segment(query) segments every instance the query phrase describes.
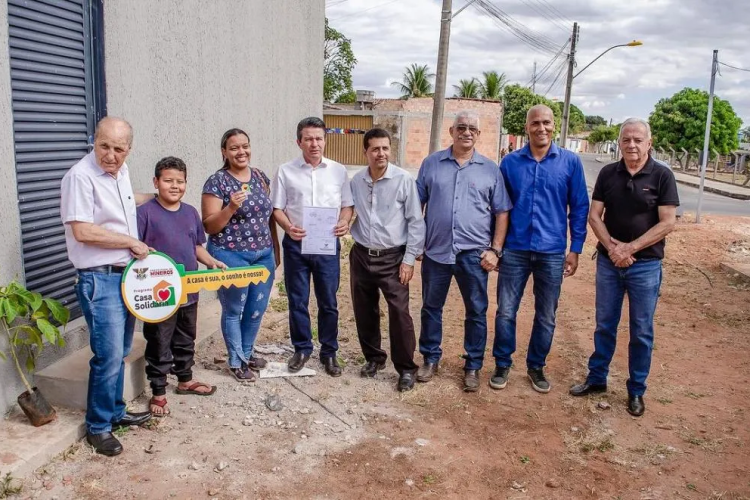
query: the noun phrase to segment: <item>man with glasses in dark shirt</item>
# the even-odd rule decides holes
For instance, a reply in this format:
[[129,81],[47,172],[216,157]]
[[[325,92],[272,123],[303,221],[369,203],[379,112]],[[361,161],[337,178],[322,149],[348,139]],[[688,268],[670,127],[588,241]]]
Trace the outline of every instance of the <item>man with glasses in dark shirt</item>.
[[599,241],[596,280],[596,329],[594,333],[595,350],[589,360],[589,373],[585,382],[570,388],[570,395],[579,396],[606,391],[609,366],[615,351],[617,333],[624,296],[628,294],[630,326],[628,397],[627,411],[634,416],[641,416],[645,410],[643,397],[650,368],[654,334],[653,321],[662,278],[662,260],[664,256],[665,238],[674,228],[679,200],[675,179],[670,169],[654,161],[649,153],[651,146],[651,131],[647,121],[631,117],[622,124],[619,141],[623,157],[619,162],[607,165],[600,171],[592,197],[592,205],[589,222]]

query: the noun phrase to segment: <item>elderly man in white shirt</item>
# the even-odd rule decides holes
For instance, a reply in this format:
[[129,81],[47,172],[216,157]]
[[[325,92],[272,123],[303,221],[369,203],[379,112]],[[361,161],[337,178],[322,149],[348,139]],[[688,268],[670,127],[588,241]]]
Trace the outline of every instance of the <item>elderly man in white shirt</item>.
[[415,179],[406,171],[389,162],[391,141],[387,130],[374,128],[365,133],[363,143],[368,166],[353,177],[351,184],[357,217],[350,230],[355,243],[350,254],[350,268],[352,301],[359,340],[366,362],[361,371],[362,377],[375,377],[378,371],[384,369],[387,356],[381,345],[379,294],[383,293],[388,309],[391,358],[399,376],[397,388],[401,392],[413,389],[417,368],[413,358],[416,345],[414,325],[409,309],[409,283],[413,276],[415,259],[423,253],[426,229]]
[[[271,186],[275,220],[286,233],[282,243],[284,251],[284,278],[289,304],[290,337],[296,353],[288,361],[288,371],[297,372],[303,368],[313,351],[311,324],[309,310],[310,279],[312,275],[318,309],[318,338],[321,344],[320,359],[327,373],[336,378],[343,373],[337,361],[338,341],[338,311],[336,295],[340,278],[340,245],[337,238],[346,234],[353,211],[353,202],[346,167],[323,156],[325,145],[325,124],[320,118],[310,117],[300,121],[297,127],[297,142],[303,156],[280,166]],[[339,215],[332,234],[336,237],[335,254],[331,255],[303,253],[302,241],[307,235],[303,225],[303,214],[305,207],[338,209]]]
[[93,357],[90,362],[86,417],[87,440],[98,453],[109,456],[117,455],[122,452],[122,446],[112,433],[112,428],[146,423],[150,418],[149,412],[135,413],[127,412],[123,397],[124,359],[131,350],[135,318],[127,311],[121,295],[121,275],[131,258],[145,258],[150,249],[138,239],[136,220],[136,198],[132,189],[125,160],[130,151],[132,143],[132,128],[125,120],[108,117],[98,123],[94,139],[94,150],[73,166],[62,179],[61,192],[61,216],[64,224],[68,257],[78,271],[76,293],[88,326]]

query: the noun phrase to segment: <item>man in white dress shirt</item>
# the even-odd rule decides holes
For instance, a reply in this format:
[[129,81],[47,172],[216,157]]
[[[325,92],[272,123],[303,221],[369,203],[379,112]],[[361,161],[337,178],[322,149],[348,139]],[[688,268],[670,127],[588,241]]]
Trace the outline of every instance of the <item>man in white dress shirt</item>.
[[[336,378],[343,373],[337,361],[338,341],[338,311],[336,295],[340,278],[340,245],[337,238],[346,234],[354,210],[348,175],[344,166],[323,156],[325,145],[325,124],[320,118],[310,117],[300,121],[297,127],[297,143],[302,152],[302,156],[280,166],[271,187],[275,220],[286,233],[282,243],[284,251],[284,278],[289,304],[290,337],[296,353],[288,361],[289,371],[296,372],[302,369],[313,351],[311,324],[309,310],[310,277],[312,277],[318,308],[318,338],[321,344],[320,359],[327,373]],[[339,210],[338,221],[332,231],[336,239],[335,255],[306,254],[302,252],[302,241],[307,235],[303,225],[303,212],[305,207],[332,208]]]
[[132,413],[126,411],[126,403],[123,398],[124,360],[131,350],[135,319],[127,310],[121,295],[121,278],[125,267],[132,258],[145,258],[150,249],[138,239],[136,220],[136,199],[132,189],[125,160],[131,149],[133,135],[131,126],[123,119],[108,117],[101,120],[97,126],[94,141],[94,150],[79,161],[63,177],[61,187],[61,216],[64,224],[68,257],[78,271],[76,293],[88,327],[92,353],[88,386],[86,420],[87,440],[98,453],[109,456],[119,455],[123,448],[111,431],[113,427],[140,425],[150,419],[150,412]]
[[351,230],[355,243],[350,254],[351,287],[353,308],[360,343],[366,362],[361,371],[362,377],[373,377],[384,368],[387,354],[381,347],[379,295],[382,292],[388,307],[391,358],[399,375],[398,390],[402,392],[413,389],[417,367],[413,359],[416,343],[413,321],[409,309],[409,283],[413,276],[415,260],[423,252],[426,230],[415,180],[409,173],[389,162],[391,141],[388,131],[375,127],[364,134],[364,148],[368,166],[353,177],[351,185],[357,216]]

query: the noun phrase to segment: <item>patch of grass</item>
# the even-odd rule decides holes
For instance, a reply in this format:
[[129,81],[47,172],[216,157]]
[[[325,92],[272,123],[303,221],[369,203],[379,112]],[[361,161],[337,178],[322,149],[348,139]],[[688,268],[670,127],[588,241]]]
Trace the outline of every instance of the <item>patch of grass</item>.
[[347,366],[347,362],[346,361],[342,356],[338,355],[337,356],[337,360],[339,364],[342,368],[345,368]]
[[358,365],[363,365],[366,363],[366,359],[363,354],[359,354],[354,362]]
[[531,460],[527,455],[526,457],[525,455],[520,457],[520,462],[523,464],[527,464],[531,462]]
[[686,486],[687,489],[693,491],[697,491],[697,487],[695,484],[691,483],[687,483]]
[[129,432],[130,428],[129,426],[122,426],[113,429],[112,432],[117,438],[122,437]]
[[607,438],[599,443],[596,447],[599,451],[603,453],[607,451],[609,451],[615,448],[615,446],[611,439]]
[[674,401],[672,399],[665,397],[661,397],[663,398],[657,398],[657,402],[664,405],[670,404]]
[[277,290],[278,289],[279,296],[285,297],[287,296],[287,292],[285,287],[285,283],[284,281],[280,281],[276,283]]
[[594,444],[592,443],[587,442],[580,445],[580,451],[584,453],[588,453],[594,450],[595,448]]
[[424,476],[423,477],[423,482],[426,484],[431,485],[435,483],[437,481],[437,477],[433,474],[428,474]]
[[14,485],[15,480],[9,471],[0,481],[0,499],[3,499],[20,494],[23,488],[23,485]]
[[316,325],[315,327],[314,324],[311,328],[312,339],[317,342],[319,339],[318,329]]
[[283,312],[288,311],[289,306],[287,297],[278,297],[270,300],[270,305],[272,310],[276,312]]
[[699,399],[704,397],[707,395],[700,393],[696,393],[691,391],[686,393],[686,396],[693,399]]

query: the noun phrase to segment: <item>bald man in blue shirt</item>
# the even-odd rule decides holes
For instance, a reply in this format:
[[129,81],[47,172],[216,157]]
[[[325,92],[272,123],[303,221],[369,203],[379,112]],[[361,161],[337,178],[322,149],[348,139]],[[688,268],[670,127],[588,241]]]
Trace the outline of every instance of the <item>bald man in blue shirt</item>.
[[[529,108],[525,128],[530,140],[525,147],[505,157],[500,168],[514,207],[510,214],[509,225],[498,273],[498,307],[495,320],[496,330],[493,351],[496,362],[496,369],[489,385],[496,390],[506,388],[513,353],[516,349],[516,317],[528,278],[532,274],[535,312],[526,362],[528,376],[535,391],[549,393],[550,387],[543,370],[553,339],[556,311],[563,279],[575,274],[586,237],[589,202],[582,162],[576,154],[560,148],[553,143],[555,125],[553,111],[543,104]],[[568,251],[568,226],[570,233],[570,246]]]

